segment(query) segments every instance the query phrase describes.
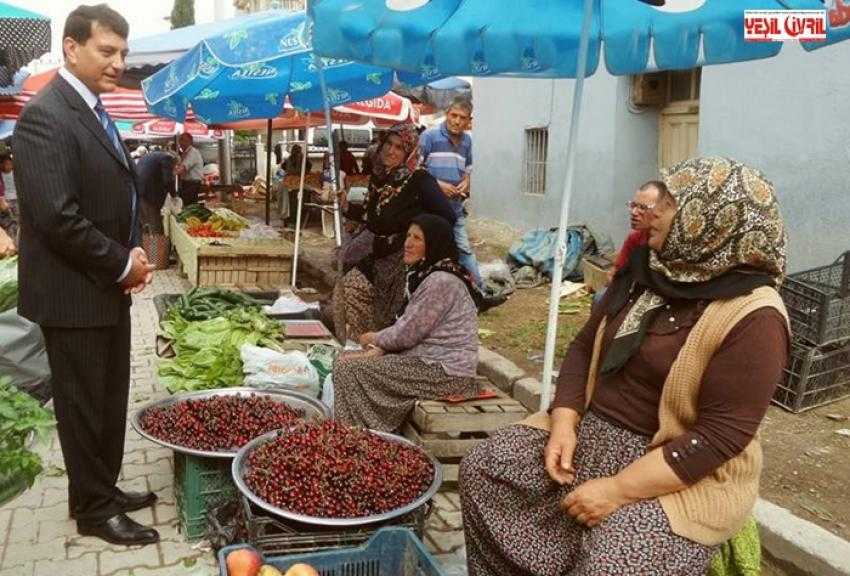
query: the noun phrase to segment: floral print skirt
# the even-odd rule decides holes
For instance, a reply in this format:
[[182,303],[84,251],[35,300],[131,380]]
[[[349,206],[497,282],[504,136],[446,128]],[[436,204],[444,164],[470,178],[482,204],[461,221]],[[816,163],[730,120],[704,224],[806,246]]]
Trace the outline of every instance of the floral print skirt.
[[403,305],[406,278],[405,269],[402,259],[404,253],[400,251],[371,262],[372,282],[359,267],[351,268],[335,285],[333,295],[333,319],[336,338],[341,342],[351,339],[356,341],[363,333],[380,330],[394,323],[396,315]]
[[336,360],[333,373],[334,393],[334,417],[343,422],[375,430],[391,432],[398,430],[407,418],[418,399],[437,399],[452,395],[474,396],[478,391],[478,386],[474,378],[448,375],[438,363],[430,364],[413,356],[389,354],[378,357]]
[[544,467],[543,454],[549,432],[521,425],[502,429],[472,450],[462,462],[459,480],[470,576],[599,576],[618,575],[696,576],[705,573],[715,550],[672,533],[667,518],[657,499],[645,500],[622,507],[597,526],[588,528],[576,523],[558,505],[574,486],[595,478],[613,476],[646,453],[650,438],[630,432],[588,412],[580,424],[577,448],[574,457],[577,484],[561,486],[551,480]]

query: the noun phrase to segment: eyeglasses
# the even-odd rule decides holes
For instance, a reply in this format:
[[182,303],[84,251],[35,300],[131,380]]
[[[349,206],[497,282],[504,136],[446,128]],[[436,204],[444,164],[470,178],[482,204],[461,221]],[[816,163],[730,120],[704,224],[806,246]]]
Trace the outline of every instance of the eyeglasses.
[[642,203],[630,201],[626,204],[630,211],[632,210],[636,210],[639,212],[644,212],[653,210],[657,204],[649,204],[649,205]]

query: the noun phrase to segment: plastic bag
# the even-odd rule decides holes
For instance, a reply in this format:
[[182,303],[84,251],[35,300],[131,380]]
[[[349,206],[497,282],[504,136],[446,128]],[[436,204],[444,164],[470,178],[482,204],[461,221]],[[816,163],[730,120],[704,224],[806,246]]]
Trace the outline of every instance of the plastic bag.
[[511,294],[515,291],[515,283],[510,268],[507,263],[501,260],[495,260],[479,265],[479,269],[485,289],[487,295],[493,297],[507,296]]
[[312,346],[308,354],[308,358],[317,370],[320,379],[324,380],[328,374],[332,373],[333,365],[338,355],[338,348],[325,344],[317,344]]
[[44,339],[39,326],[18,315],[16,307],[0,314],[0,373],[10,377],[14,386],[30,394],[43,403],[52,398],[51,385],[51,374]]
[[245,386],[271,390],[288,390],[297,391],[318,398],[320,391],[320,381],[318,373],[306,354],[300,351],[281,352],[248,344],[244,344],[240,349],[240,355],[243,362],[243,370],[246,375],[244,381]]
[[334,417],[334,391],[332,373],[330,373],[325,377],[321,395],[321,402],[328,407],[332,418]]

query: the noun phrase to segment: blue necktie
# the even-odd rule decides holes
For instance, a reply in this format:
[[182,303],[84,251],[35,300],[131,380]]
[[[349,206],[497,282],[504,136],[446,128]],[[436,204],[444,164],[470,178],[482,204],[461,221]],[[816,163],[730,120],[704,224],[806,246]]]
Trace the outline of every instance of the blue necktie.
[[114,124],[105,109],[99,97],[95,106],[94,105],[94,110],[97,114],[101,124],[119,156],[126,166],[127,162],[123,147],[117,130]]
[[[105,131],[115,149],[125,166],[128,166],[124,148],[121,142],[118,131],[105,109],[99,97],[94,108],[101,125]],[[136,194],[135,185],[131,183],[131,234],[130,239],[133,244],[133,235],[136,210]]]

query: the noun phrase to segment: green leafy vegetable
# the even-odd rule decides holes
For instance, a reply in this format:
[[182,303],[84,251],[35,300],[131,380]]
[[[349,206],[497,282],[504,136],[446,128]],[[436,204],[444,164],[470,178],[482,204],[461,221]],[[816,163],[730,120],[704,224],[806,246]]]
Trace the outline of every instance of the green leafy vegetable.
[[44,439],[55,424],[52,413],[39,405],[37,400],[16,388],[8,377],[0,377],[0,476],[22,476],[30,487],[43,468],[40,457],[26,446],[28,437],[32,432],[39,438]]
[[172,308],[161,325],[161,334],[172,340],[176,356],[160,363],[158,375],[171,393],[237,386],[241,385],[244,379],[240,351],[242,344],[248,344],[281,350],[282,331],[279,323],[267,317],[255,308],[236,307],[207,320],[190,320],[182,316],[178,308]]
[[191,217],[195,217],[205,223],[213,213],[202,204],[195,203],[187,206],[176,216],[177,222],[184,223]]
[[17,306],[18,294],[18,279],[17,256],[12,256],[0,260],[0,312],[4,312]]

